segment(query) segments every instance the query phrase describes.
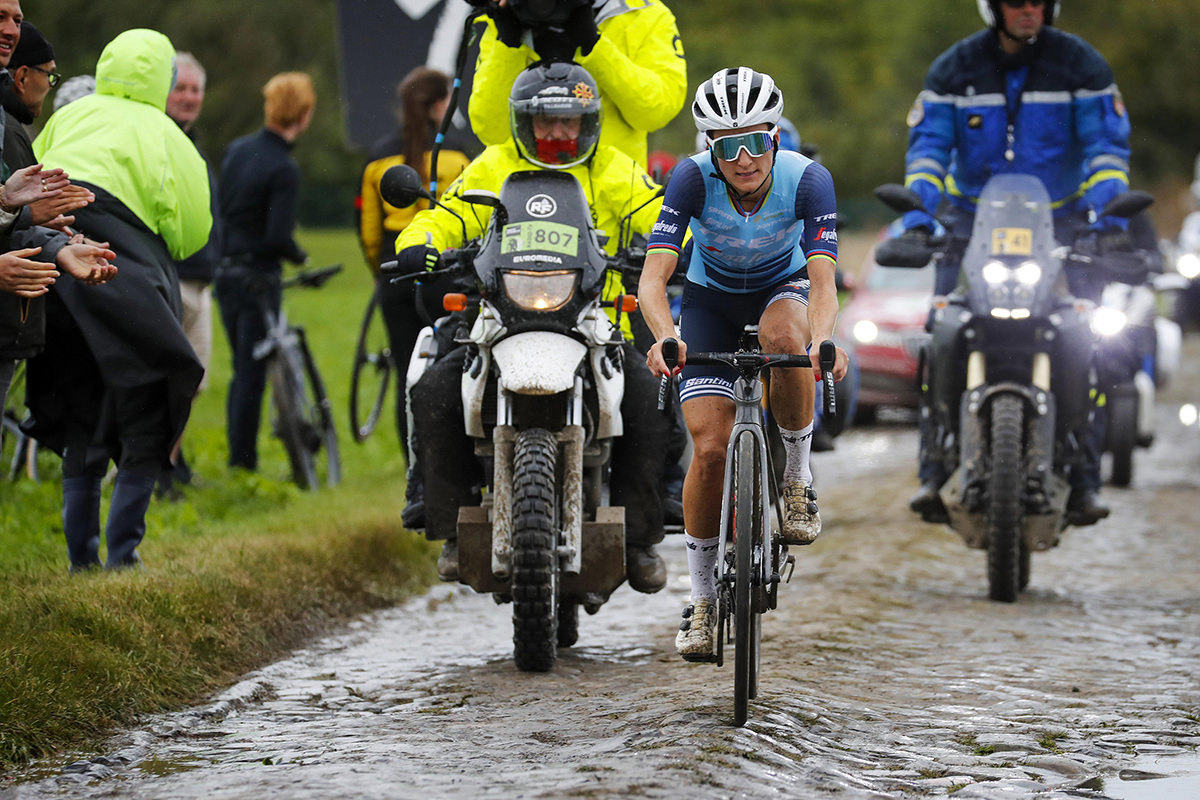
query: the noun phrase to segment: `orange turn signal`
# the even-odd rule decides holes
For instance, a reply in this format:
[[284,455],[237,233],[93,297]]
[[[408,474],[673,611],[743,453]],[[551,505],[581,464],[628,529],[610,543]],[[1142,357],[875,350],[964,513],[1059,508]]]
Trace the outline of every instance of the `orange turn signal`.
[[443,296],[443,306],[444,310],[453,312],[466,310],[468,305],[467,296],[461,293],[450,293]]
[[634,295],[623,294],[616,297],[613,302],[613,307],[624,313],[631,313],[637,310],[638,306],[637,297]]

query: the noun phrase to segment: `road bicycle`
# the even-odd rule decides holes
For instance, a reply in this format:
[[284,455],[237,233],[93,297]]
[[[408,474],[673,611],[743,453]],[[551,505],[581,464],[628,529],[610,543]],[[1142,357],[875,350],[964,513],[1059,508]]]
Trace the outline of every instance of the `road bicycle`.
[[[294,481],[303,490],[315,490],[320,484],[317,470],[319,453],[323,450],[325,455],[325,484],[332,486],[340,482],[340,462],[337,438],[330,401],[306,340],[304,329],[289,323],[282,308],[277,315],[266,303],[266,286],[252,283],[250,287],[258,295],[267,324],[267,336],[254,346],[253,358],[265,361],[272,392],[272,423],[275,434],[281,439],[288,455]],[[340,263],[319,269],[304,271],[281,283],[284,290],[295,287],[320,288],[343,268]]]
[[378,285],[373,292],[363,319],[356,346],[351,378],[349,418],[352,436],[357,443],[362,443],[373,433],[382,415],[393,373],[398,375],[381,309],[380,293]]
[[[723,667],[725,644],[734,646],[734,725],[743,726],[748,718],[748,703],[758,695],[762,614],[777,607],[778,588],[786,569],[789,581],[796,562],[779,534],[783,527],[783,500],[772,501],[772,487],[778,487],[774,464],[770,455],[761,374],[771,368],[812,368],[807,355],[767,354],[753,348],[731,353],[687,353],[686,362],[696,366],[728,365],[739,374],[733,389],[737,410],[727,452],[722,502],[718,567],[718,608],[714,655],[706,659]],[[820,344],[819,362],[822,368],[825,409],[830,416],[837,414],[833,375],[835,349],[831,340]],[[678,362],[678,342],[667,338],[662,349],[667,368],[674,370]],[[665,411],[671,378],[662,378],[658,408]]]

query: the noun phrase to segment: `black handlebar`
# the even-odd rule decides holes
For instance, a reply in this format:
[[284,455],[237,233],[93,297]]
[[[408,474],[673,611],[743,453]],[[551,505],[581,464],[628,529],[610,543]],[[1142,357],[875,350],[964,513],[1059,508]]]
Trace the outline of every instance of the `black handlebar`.
[[830,340],[824,340],[819,347],[819,364],[822,374],[822,382],[824,390],[824,416],[829,420],[835,419],[837,415],[837,410],[835,388],[834,369],[836,358],[836,345]]
[[[678,342],[672,338],[667,338],[662,345],[662,356],[669,370],[673,373],[678,363],[678,355],[679,351]],[[661,377],[658,395],[658,410],[667,416],[671,413],[669,402],[670,395],[669,390],[673,379],[673,375]]]
[[421,270],[407,274],[393,275],[399,269],[399,263],[395,260],[383,263],[380,267],[381,275],[389,278],[391,283],[398,283],[408,281],[422,282],[461,272],[471,264],[470,258],[474,253],[468,248],[452,248],[441,252],[439,259],[440,268],[433,270]]
[[282,288],[290,288],[296,286],[303,286],[309,288],[319,288],[335,275],[343,270],[343,265],[339,263],[317,269],[302,271],[290,278],[281,282]]

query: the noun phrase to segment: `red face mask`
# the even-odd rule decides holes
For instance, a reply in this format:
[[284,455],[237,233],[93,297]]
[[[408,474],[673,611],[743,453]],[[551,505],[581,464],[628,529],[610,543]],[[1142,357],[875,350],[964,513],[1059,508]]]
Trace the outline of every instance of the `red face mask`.
[[550,164],[563,164],[576,160],[578,151],[578,139],[563,139],[559,140],[539,139],[537,143],[537,158],[541,163]]

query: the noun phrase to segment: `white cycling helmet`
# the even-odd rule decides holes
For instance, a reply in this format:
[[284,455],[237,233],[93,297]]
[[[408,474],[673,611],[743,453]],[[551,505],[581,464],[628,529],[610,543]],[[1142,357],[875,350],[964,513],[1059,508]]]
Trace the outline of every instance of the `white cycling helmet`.
[[782,94],[770,76],[745,67],[720,70],[698,87],[692,109],[693,116],[698,130],[702,132],[743,128],[759,124],[777,125],[782,116],[784,104]]
[[[997,28],[1001,18],[999,10],[1000,0],[977,0],[977,5],[979,12],[985,23],[989,28]],[[1059,0],[1046,0],[1045,24],[1050,25],[1054,24],[1059,13],[1061,4]]]

